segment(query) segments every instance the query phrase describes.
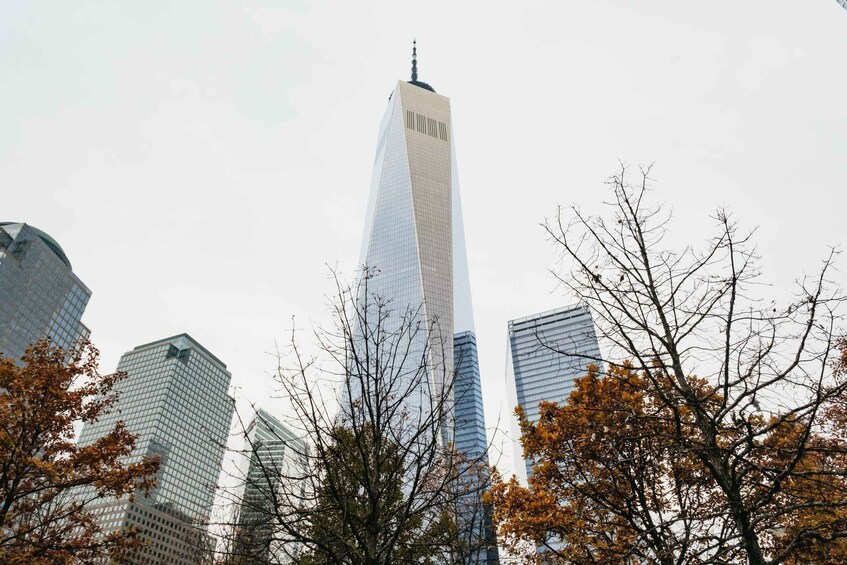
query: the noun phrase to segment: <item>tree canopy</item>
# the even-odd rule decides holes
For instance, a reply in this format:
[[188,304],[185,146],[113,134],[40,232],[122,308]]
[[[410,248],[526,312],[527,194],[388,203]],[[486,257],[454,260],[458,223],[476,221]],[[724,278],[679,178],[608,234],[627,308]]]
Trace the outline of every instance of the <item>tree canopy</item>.
[[[713,217],[717,232],[701,249],[673,246],[667,237],[670,216],[649,201],[649,170],[643,170],[639,184],[629,184],[626,167],[610,179],[610,216],[587,216],[578,209],[564,210],[544,225],[564,264],[557,277],[568,290],[590,306],[606,353],[600,359],[582,359],[588,368],[565,405],[542,404],[539,420],[530,423],[518,407],[525,456],[535,461],[528,487],[499,478],[492,494],[501,533],[530,560],[536,560],[535,545],[548,546],[544,560],[587,563],[747,563],[754,564],[844,563],[847,532],[847,439],[844,421],[847,380],[841,308],[845,299],[840,288],[828,280],[838,251],[830,250],[817,273],[799,279],[793,299],[782,305],[759,296],[761,272],[751,233],[743,233],[727,211],[720,208]],[[576,353],[539,338],[539,345],[569,356]]]
[[[287,361],[278,374],[281,394],[292,406],[286,424],[302,439],[302,443],[287,442],[288,465],[267,464],[260,480],[268,500],[255,503],[268,511],[268,551],[261,550],[268,562],[293,561],[310,565],[325,564],[373,565],[400,563],[476,563],[492,543],[481,535],[481,494],[488,484],[486,453],[474,458],[457,452],[452,443],[455,376],[444,361],[452,347],[452,336],[443,337],[436,321],[424,322],[422,306],[397,306],[368,288],[377,271],[366,268],[354,287],[338,282],[338,292],[333,301],[334,326],[316,331],[319,354],[311,358],[293,338]],[[247,437],[246,456],[262,460],[262,447]],[[232,531],[234,542],[240,533]]]
[[91,423],[110,410],[116,400],[112,389],[126,374],[101,375],[97,369],[98,351],[86,340],[67,351],[54,346],[48,341],[40,341],[26,351],[19,365],[12,359],[0,358],[0,563],[52,564],[71,563],[106,555],[113,551],[132,547],[137,543],[132,532],[103,532],[89,508],[97,502],[145,491],[152,487],[159,460],[149,458],[133,463],[124,463],[134,446],[135,438],[120,421],[110,433],[90,445],[81,448],[74,443],[74,423]]

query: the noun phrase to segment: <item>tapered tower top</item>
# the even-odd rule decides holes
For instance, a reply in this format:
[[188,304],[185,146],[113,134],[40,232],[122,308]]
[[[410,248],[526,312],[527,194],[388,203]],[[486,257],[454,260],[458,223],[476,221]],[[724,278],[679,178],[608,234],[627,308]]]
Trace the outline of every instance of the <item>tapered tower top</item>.
[[416,38],[413,42],[412,61],[412,66],[411,79],[408,83],[430,91],[435,92],[434,88],[428,84],[422,81],[418,81],[417,62],[416,43]]

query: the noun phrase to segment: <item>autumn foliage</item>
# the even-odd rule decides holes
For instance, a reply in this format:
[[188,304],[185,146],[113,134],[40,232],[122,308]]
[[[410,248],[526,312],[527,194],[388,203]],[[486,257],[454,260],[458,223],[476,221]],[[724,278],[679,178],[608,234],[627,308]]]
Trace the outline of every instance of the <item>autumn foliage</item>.
[[610,368],[608,375],[601,375],[593,365],[586,376],[578,380],[567,404],[563,406],[548,402],[541,403],[538,424],[527,421],[522,408],[518,408],[525,457],[536,462],[527,488],[521,487],[513,477],[508,483],[498,479],[490,494],[496,509],[495,520],[500,524],[503,537],[511,542],[514,551],[523,547],[527,557],[534,556],[536,545],[565,562],[612,563],[675,563],[675,557],[698,528],[691,516],[708,497],[711,484],[692,454],[676,441],[671,413],[651,394],[649,381],[627,366]]
[[[525,457],[535,463],[527,486],[497,477],[490,495],[502,539],[529,563],[540,559],[536,547],[544,549],[544,563],[748,563],[743,544],[738,543],[731,516],[733,501],[719,484],[720,478],[698,454],[709,439],[702,437],[691,411],[670,409],[661,396],[672,394],[671,381],[660,372],[650,375],[640,374],[627,365],[610,367],[605,375],[594,366],[579,380],[565,405],[542,402],[538,422],[528,422],[521,407],[517,408]],[[763,552],[769,563],[804,564],[835,564],[847,562],[847,396],[841,392],[824,401],[813,425],[796,415],[758,412],[721,429],[715,443],[739,456],[732,468],[745,474],[745,502],[750,522],[760,528]],[[718,390],[699,379],[691,379],[705,412],[719,410],[723,400]],[[830,391],[847,375],[847,342],[841,341]]]
[[133,450],[135,438],[120,421],[111,432],[90,445],[79,447],[74,443],[74,425],[91,423],[110,410],[116,400],[113,388],[126,374],[100,375],[97,368],[98,352],[89,342],[81,342],[68,352],[53,346],[49,341],[42,341],[26,351],[20,366],[10,359],[0,359],[0,526],[0,563],[57,564],[85,561],[137,543],[132,532],[102,532],[90,511],[92,505],[104,499],[143,492],[152,487],[159,460],[150,458],[128,465],[121,460]]
[[538,347],[605,366],[605,373],[593,369],[581,380],[565,406],[546,406],[539,422],[522,422],[526,455],[535,460],[535,472],[527,488],[501,481],[493,493],[501,529],[534,560],[536,544],[549,546],[545,561],[684,564],[707,563],[762,565],[847,562],[844,544],[847,534],[847,439],[843,425],[847,395],[843,309],[847,296],[831,279],[839,250],[830,248],[815,273],[798,278],[787,303],[763,296],[762,268],[751,231],[743,232],[728,210],[719,207],[711,217],[715,230],[700,246],[680,244],[681,232],[671,233],[672,218],[662,205],[650,202],[650,168],[643,169],[636,184],[624,164],[608,181],[610,196],[605,203],[606,214],[588,215],[575,206],[543,224],[563,263],[556,276],[565,288],[589,307],[606,356],[591,359],[538,335]]

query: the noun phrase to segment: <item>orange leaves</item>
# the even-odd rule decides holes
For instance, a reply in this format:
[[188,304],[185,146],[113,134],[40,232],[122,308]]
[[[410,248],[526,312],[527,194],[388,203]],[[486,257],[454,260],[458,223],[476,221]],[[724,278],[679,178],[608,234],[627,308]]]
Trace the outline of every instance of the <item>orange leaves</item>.
[[79,447],[74,443],[74,423],[94,421],[109,410],[115,399],[112,388],[125,374],[100,375],[97,369],[98,352],[89,342],[82,342],[69,351],[62,350],[43,340],[27,351],[20,366],[7,359],[0,359],[0,526],[0,561],[12,563],[69,563],[107,554],[111,550],[134,545],[133,537],[102,533],[87,507],[105,497],[119,497],[152,488],[159,461],[150,457],[129,465],[122,461],[133,449],[135,437],[120,423],[108,434],[91,446]]
[[535,463],[527,487],[523,487],[513,478],[505,483],[498,475],[489,496],[495,507],[495,521],[513,549],[525,548],[526,559],[534,558],[535,546],[547,546],[546,561],[576,562],[662,562],[684,552],[682,537],[689,528],[689,509],[709,484],[699,471],[692,456],[679,448],[675,441],[675,415],[656,400],[653,386],[664,384],[656,376],[639,374],[626,366],[611,367],[604,375],[593,365],[584,377],[578,379],[566,405],[541,402],[538,422],[529,422],[520,407],[516,410],[521,426],[524,455]]
[[847,389],[837,383],[847,375],[847,343],[840,342],[833,383],[812,408],[775,412],[756,410],[726,411],[724,398],[704,380],[688,376],[683,392],[662,371],[636,372],[628,366],[611,366],[605,375],[593,367],[576,384],[567,404],[541,403],[538,422],[529,422],[523,409],[517,408],[525,457],[534,462],[527,486],[496,476],[489,498],[495,507],[494,521],[511,547],[531,562],[537,561],[536,547],[547,547],[544,563],[561,562],[665,563],[748,562],[748,539],[755,536],[763,561],[796,565],[808,563],[847,563]]

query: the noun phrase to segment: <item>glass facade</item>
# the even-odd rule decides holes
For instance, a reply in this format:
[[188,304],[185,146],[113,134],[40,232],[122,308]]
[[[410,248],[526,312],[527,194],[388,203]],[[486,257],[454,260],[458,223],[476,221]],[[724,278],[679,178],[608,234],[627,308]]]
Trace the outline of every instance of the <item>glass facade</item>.
[[[465,331],[454,335],[454,356],[456,373],[454,386],[455,400],[455,446],[458,451],[466,455],[469,461],[481,464],[488,464],[487,442],[476,339],[473,331]],[[500,562],[495,533],[491,521],[491,507],[482,503],[482,493],[476,490],[473,484],[469,483],[471,492],[459,503],[458,514],[460,526],[472,546],[480,549],[472,551],[465,561],[470,563],[491,564]],[[478,475],[474,474],[468,475],[471,480]]]
[[[110,414],[82,429],[79,445],[89,445],[113,429],[118,420],[123,420],[130,432],[138,435],[135,448],[127,462],[139,461],[144,455],[159,455],[162,459],[156,485],[148,498],[137,496],[124,516],[127,520],[140,512],[147,522],[142,530],[150,551],[159,548],[163,551],[185,545],[184,533],[193,539],[204,539],[196,531],[184,527],[201,525],[208,520],[220,471],[235,402],[227,393],[231,377],[224,364],[186,333],[136,347],[122,356],[116,370],[126,372],[128,376],[115,387],[120,397]],[[164,524],[169,524],[175,535],[165,535]],[[197,563],[188,558],[173,563]],[[117,501],[105,508],[119,506],[126,501]]]
[[90,332],[80,321],[92,293],[73,272],[70,262],[58,243],[44,232],[24,223],[0,223],[0,354],[18,361],[26,349],[40,339],[49,337],[58,346],[68,349],[78,338],[87,338]]
[[[398,324],[410,309],[415,311],[422,306],[420,321],[433,330],[429,347],[430,385],[436,393],[443,385],[443,375],[453,373],[453,324],[452,151],[450,137],[450,107],[448,98],[414,85],[399,81],[390,101],[380,129],[362,250],[362,264],[380,273],[371,281],[369,291],[390,303],[393,315],[389,322]],[[419,343],[417,349],[422,352],[425,344]],[[430,391],[418,391],[422,395],[428,395]]]
[[[458,174],[449,100],[422,83],[398,81],[380,126],[361,254],[361,264],[379,273],[369,281],[369,293],[390,301],[393,323],[399,325],[403,315],[422,306],[421,321],[434,330],[429,347],[432,373],[429,383],[436,393],[444,386],[443,375],[455,375],[453,417],[449,433],[457,448],[476,461],[487,458],[487,445],[459,187]],[[496,542],[492,542],[493,550],[479,553],[477,562],[496,563]],[[472,510],[481,529],[485,525],[478,508]],[[420,342],[415,349],[422,352],[426,344]],[[425,397],[430,391],[420,391],[420,398]]]
[[474,333],[468,331],[454,335],[454,358],[456,362],[456,375],[454,388],[455,398],[455,444],[457,449],[473,460],[482,458],[487,453],[487,443],[476,339]]
[[[573,386],[574,379],[586,374],[589,363],[599,363],[600,353],[590,309],[584,303],[514,320],[508,323],[509,352],[510,360],[507,364],[509,379],[515,385],[507,388],[512,394],[509,404],[522,406],[528,419],[533,422],[537,421],[539,413],[538,404],[542,401],[566,403]],[[527,476],[531,473],[532,461],[523,462],[520,456],[520,447],[516,446],[516,473],[525,467]],[[511,430],[515,441],[520,437],[515,420]]]
[[247,458],[247,467],[244,473],[244,486],[237,521],[237,531],[233,546],[233,554],[238,563],[287,563],[299,552],[297,547],[277,547],[274,540],[274,514],[272,510],[275,499],[274,491],[278,489],[282,481],[297,475],[290,470],[296,467],[305,448],[303,441],[277,419],[260,408],[246,431],[245,451]]
[[[445,369],[434,373],[451,374],[454,368],[452,340],[454,333],[473,330],[473,320],[455,152],[453,141],[449,99],[430,90],[398,80],[380,127],[361,255],[362,265],[379,270],[379,275],[370,282],[370,292],[391,302],[397,323],[407,310],[423,306],[422,321],[435,330],[430,345],[430,366]],[[430,384],[436,387],[443,385],[434,374]]]

